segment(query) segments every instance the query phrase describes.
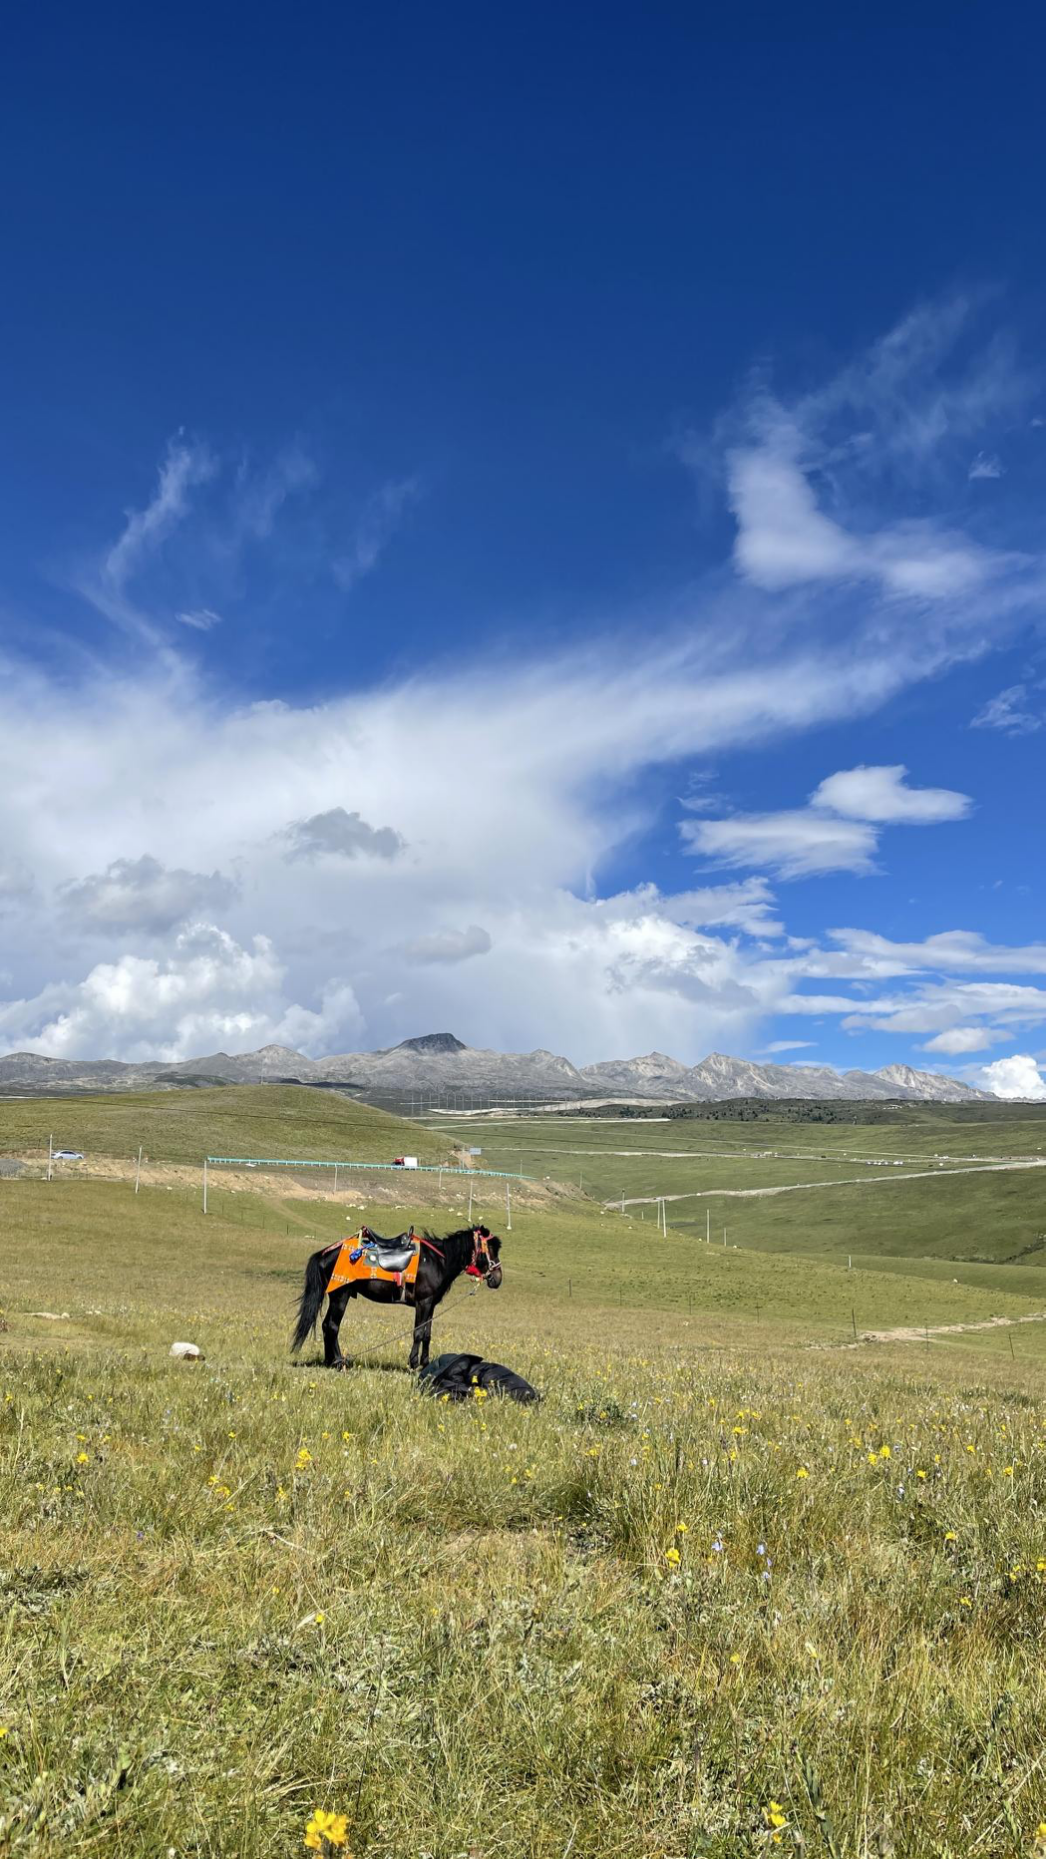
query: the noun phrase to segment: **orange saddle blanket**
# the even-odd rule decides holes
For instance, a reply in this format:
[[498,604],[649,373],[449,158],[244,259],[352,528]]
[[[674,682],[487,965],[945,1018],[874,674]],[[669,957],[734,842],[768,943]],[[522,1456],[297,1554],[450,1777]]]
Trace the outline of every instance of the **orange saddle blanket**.
[[[326,1288],[328,1295],[347,1284],[363,1281],[378,1280],[395,1284],[401,1288],[413,1286],[417,1275],[421,1249],[419,1242],[415,1239],[413,1253],[400,1269],[390,1269],[381,1263],[382,1253],[369,1239],[360,1235],[353,1235],[344,1240],[336,1259]],[[353,1260],[352,1253],[360,1255]]]

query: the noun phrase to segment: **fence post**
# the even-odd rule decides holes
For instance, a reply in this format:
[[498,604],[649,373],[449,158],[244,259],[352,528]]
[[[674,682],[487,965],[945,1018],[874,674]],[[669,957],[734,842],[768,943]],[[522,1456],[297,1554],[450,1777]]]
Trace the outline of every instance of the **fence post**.
[[139,1191],[142,1154],[142,1146],[140,1145],[138,1150],[135,1185],[135,1194],[137,1195]]
[[206,1216],[208,1209],[207,1199],[208,1181],[208,1168],[207,1159],[204,1157],[203,1168],[203,1212]]
[[46,1181],[50,1182],[52,1178],[53,1152],[53,1133],[49,1137],[49,1149],[47,1173]]

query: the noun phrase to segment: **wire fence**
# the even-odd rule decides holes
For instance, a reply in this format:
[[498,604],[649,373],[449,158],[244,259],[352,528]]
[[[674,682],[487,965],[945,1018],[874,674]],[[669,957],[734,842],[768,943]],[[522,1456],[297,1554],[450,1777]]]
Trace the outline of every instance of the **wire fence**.
[[317,1169],[390,1173],[408,1178],[417,1174],[430,1174],[508,1180],[530,1180],[520,1171],[476,1169],[447,1164],[415,1164],[408,1166],[403,1164],[363,1161],[305,1160],[277,1158],[214,1156],[205,1157],[207,1165],[267,1169],[306,1170]]

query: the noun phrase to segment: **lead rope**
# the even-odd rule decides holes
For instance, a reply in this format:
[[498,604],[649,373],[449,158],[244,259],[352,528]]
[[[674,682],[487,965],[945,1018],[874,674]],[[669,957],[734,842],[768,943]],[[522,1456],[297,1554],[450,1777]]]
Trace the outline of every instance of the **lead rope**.
[[[358,1350],[354,1350],[351,1358],[353,1362],[374,1353],[385,1344],[386,1339],[393,1334],[392,1324],[387,1324],[375,1341]],[[429,1323],[429,1336],[431,1342],[431,1334],[437,1320],[442,1318],[448,1306],[456,1301],[460,1294],[456,1285],[435,1309]],[[461,1285],[460,1292],[464,1292],[468,1297],[474,1297],[478,1292],[482,1279],[472,1283]]]

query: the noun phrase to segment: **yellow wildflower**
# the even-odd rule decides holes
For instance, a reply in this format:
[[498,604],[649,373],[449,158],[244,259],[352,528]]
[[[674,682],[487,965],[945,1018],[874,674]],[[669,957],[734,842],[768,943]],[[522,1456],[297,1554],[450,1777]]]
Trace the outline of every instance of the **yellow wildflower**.
[[310,1850],[321,1853],[330,1848],[341,1848],[345,1846],[347,1834],[347,1815],[330,1813],[317,1808],[307,1822],[303,1844]]
[[953,1542],[957,1540],[957,1534],[953,1531],[947,1531],[944,1536],[944,1542]]
[[85,1452],[81,1451],[77,1456],[76,1463],[82,1465],[89,1463],[89,1455]]
[[796,1473],[797,1479],[804,1479],[808,1478],[810,1474],[805,1467],[799,1467]]
[[763,1810],[765,1819],[768,1826],[779,1831],[787,1825],[787,1816],[781,1804],[775,1800],[771,1800],[768,1806]]
[[671,1547],[666,1551],[665,1556],[666,1561],[674,1568],[678,1566],[681,1560],[680,1552],[677,1548]]

